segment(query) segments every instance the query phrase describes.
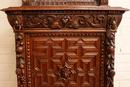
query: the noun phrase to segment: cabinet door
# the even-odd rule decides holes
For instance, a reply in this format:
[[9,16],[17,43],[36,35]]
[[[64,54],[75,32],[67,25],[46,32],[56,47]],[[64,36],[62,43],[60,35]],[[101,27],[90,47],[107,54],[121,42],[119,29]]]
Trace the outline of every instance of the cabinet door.
[[32,34],[29,39],[30,43],[31,53],[31,66],[32,72],[31,70],[32,77],[31,81],[32,83],[32,87],[100,87],[100,82],[101,78],[100,74],[101,70],[101,62],[100,64],[101,58],[101,51],[100,53],[101,47],[101,37],[99,36],[90,36],[83,34],[83,36],[79,34],[79,36],[75,34],[74,35],[62,34],[64,35],[53,34],[52,36],[48,34],[48,35],[41,34],[37,35],[38,34]]

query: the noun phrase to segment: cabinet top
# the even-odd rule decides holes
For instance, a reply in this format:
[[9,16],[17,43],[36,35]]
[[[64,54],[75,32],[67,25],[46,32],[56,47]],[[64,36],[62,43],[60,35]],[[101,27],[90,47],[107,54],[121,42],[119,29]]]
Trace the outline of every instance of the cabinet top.
[[63,5],[61,6],[66,5],[81,5],[94,6],[104,5],[108,5],[108,0],[22,0],[22,5],[25,6],[46,6],[50,5],[52,6],[56,6]]
[[6,12],[11,11],[36,11],[40,10],[38,11],[45,10],[83,10],[90,11],[88,10],[93,11],[124,11],[122,12],[127,11],[128,11],[128,9],[120,7],[116,7],[104,6],[29,6],[31,7],[27,6],[24,6],[20,7],[11,7],[3,9],[1,10]]

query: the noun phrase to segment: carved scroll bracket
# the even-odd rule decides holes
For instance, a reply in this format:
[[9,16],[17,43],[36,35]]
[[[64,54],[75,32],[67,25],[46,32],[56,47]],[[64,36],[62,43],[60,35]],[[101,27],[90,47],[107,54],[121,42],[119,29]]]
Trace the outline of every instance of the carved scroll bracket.
[[16,30],[21,30],[23,27],[23,19],[22,15],[10,15],[9,17],[8,15],[9,22],[15,31]]

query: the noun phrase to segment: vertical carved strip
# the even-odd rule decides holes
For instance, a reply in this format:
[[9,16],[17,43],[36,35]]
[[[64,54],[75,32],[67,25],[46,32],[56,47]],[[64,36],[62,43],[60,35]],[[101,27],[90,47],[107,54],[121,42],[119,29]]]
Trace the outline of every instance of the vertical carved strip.
[[29,35],[26,35],[26,50],[27,64],[27,73],[28,83],[28,87],[31,87],[31,76],[32,78],[31,73],[31,58],[30,53],[31,55],[30,48],[30,42]]
[[104,64],[105,52],[105,45],[104,47],[105,41],[105,34],[103,32],[101,35],[101,49],[102,47],[101,52],[101,74],[100,72],[101,76],[101,80],[100,78],[101,82],[101,83],[100,87],[104,87],[104,81],[105,83],[104,77],[105,71],[104,73],[104,68],[105,62]]
[[115,32],[113,31],[115,31],[117,27],[116,22],[114,17],[110,16],[108,18],[108,23],[106,35],[106,58],[107,56],[106,63],[106,77],[107,75],[106,80],[107,82],[106,87],[113,87],[114,86],[113,81],[114,83],[114,77],[115,73],[114,68],[114,62],[115,56],[114,58],[115,46]]
[[17,60],[16,64],[17,62],[16,69],[17,67],[16,71],[18,83],[18,87],[25,87],[26,82],[25,71],[25,62],[24,49],[24,39],[23,41],[24,37],[24,34],[22,33],[16,33],[16,62]]

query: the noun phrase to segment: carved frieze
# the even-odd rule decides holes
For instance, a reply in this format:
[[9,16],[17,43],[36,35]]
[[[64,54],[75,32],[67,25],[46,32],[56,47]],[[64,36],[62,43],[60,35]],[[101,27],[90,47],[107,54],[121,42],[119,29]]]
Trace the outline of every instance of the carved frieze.
[[106,16],[102,15],[25,15],[24,17],[24,21],[27,21],[25,22],[24,23],[24,27],[29,28],[49,28],[54,29],[69,28],[75,29],[80,28],[91,28],[89,27],[98,28],[105,27],[106,20]]
[[[104,15],[12,15],[8,16],[9,21],[14,30],[18,30],[31,28],[35,28],[50,29],[74,29],[85,28],[83,29],[90,28],[105,28],[109,27],[106,25],[108,25],[107,21],[109,21],[108,16]],[[117,25],[118,26],[121,20],[121,16],[115,15],[113,15],[113,16],[115,20],[115,22]],[[109,23],[111,23],[110,21]]]

